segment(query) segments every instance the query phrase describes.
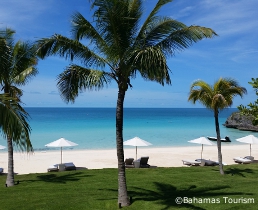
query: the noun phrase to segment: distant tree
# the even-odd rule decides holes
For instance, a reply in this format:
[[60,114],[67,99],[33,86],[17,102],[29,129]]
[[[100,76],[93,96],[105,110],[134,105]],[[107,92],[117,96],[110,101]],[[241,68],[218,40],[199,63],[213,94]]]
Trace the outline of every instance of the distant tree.
[[28,114],[21,106],[21,101],[20,99],[23,93],[19,86],[25,85],[31,77],[37,75],[36,63],[37,65],[36,49],[34,45],[27,42],[23,42],[19,41],[15,43],[14,38],[15,31],[8,28],[4,30],[0,30],[0,83],[3,93],[0,108],[0,128],[3,135],[7,140],[8,154],[8,173],[6,181],[7,186],[14,186],[14,176],[13,153],[13,144],[17,146],[18,149],[29,152],[32,151],[32,146],[29,135],[30,133],[30,127],[27,121]]
[[224,174],[222,162],[221,141],[219,122],[219,111],[231,106],[232,106],[233,102],[233,98],[238,95],[242,97],[246,93],[246,89],[244,87],[240,87],[236,80],[227,78],[221,78],[215,82],[213,86],[212,86],[201,80],[195,81],[191,86],[188,101],[192,101],[194,104],[198,101],[203,104],[207,108],[213,110],[214,114],[217,139],[218,157],[220,169],[220,174]]
[[[250,103],[246,106],[250,107],[248,108],[245,106],[241,105],[237,107],[239,110],[241,114],[245,115],[249,115],[253,116],[254,120],[253,118],[253,125],[258,125],[258,97],[257,100],[252,103]],[[258,78],[254,79],[255,78],[251,78],[252,80],[252,82],[247,82],[252,85],[255,91],[257,96],[258,96]]]
[[176,51],[180,51],[190,46],[194,43],[205,38],[210,38],[217,34],[212,29],[198,26],[187,26],[182,23],[167,17],[158,16],[157,14],[161,8],[172,0],[159,0],[152,11],[142,23],[141,20],[143,13],[143,0],[92,0],[92,8],[95,9],[93,17],[93,25],[78,12],[72,16],[72,27],[73,37],[72,39],[56,34],[49,38],[45,38],[38,41],[39,46],[38,55],[42,58],[52,55],[58,55],[72,61],[75,59],[81,61],[83,66],[72,64],[67,67],[65,71],[58,76],[58,85],[62,98],[67,102],[74,102],[80,91],[87,90],[98,90],[109,84],[113,79],[117,84],[118,90],[116,114],[116,135],[118,166],[118,202],[123,206],[131,205],[127,193],[124,158],[123,141],[123,109],[125,94],[129,87],[133,87],[130,80],[140,76],[146,80],[158,82],[162,85],[171,83],[166,58],[168,56],[174,55]]

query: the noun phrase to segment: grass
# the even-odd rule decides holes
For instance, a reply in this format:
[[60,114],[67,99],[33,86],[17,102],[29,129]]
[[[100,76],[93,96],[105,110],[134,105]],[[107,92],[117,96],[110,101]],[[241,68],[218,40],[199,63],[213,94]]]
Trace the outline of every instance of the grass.
[[[224,167],[226,175],[220,176],[218,167],[184,167],[172,168],[126,169],[128,193],[132,198],[132,202],[131,206],[122,208],[131,210],[148,209],[154,210],[169,209],[245,209],[257,209],[256,203],[258,202],[258,165],[254,164],[246,165],[233,165]],[[6,175],[0,176],[0,189],[1,209],[12,210],[39,210],[78,209],[82,210],[87,209],[118,209],[117,200],[117,169],[103,169],[99,170],[83,170],[23,175],[16,175],[15,180],[20,182],[13,187],[5,188]],[[176,204],[175,199],[178,197],[187,197],[195,200],[188,199],[188,203]],[[252,199],[254,200],[246,200],[246,204],[243,199]],[[229,203],[234,201],[238,203]],[[229,199],[224,200],[227,196]]]

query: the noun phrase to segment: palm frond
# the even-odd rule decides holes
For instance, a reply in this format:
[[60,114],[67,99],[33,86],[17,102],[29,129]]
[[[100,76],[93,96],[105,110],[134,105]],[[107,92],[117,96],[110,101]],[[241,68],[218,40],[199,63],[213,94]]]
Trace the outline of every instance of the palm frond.
[[215,92],[219,95],[222,95],[224,99],[224,107],[222,102],[218,104],[222,104],[220,107],[222,107],[222,108],[232,106],[234,97],[237,96],[243,97],[243,95],[247,93],[246,89],[243,87],[241,87],[237,81],[231,78],[221,78],[214,84],[214,88]]
[[[173,30],[170,35],[159,43],[157,45],[161,47],[161,48],[167,55],[174,54],[175,51],[180,51],[187,48],[193,44],[203,39],[204,38],[211,38],[218,35],[212,30],[212,29],[204,27],[196,26],[192,26],[188,27],[184,27],[181,29]],[[181,25],[176,22],[172,21],[171,24],[176,27],[181,27],[179,26]]]
[[172,1],[173,0],[159,0],[155,6],[154,8],[146,19],[141,28],[140,33],[139,31],[138,35],[136,39],[136,43],[138,44],[142,39],[146,39],[145,38],[146,33],[150,30],[149,29],[153,23],[158,17],[155,15],[158,13],[162,6],[163,6],[168,3]]
[[135,1],[128,0],[122,1],[99,1],[94,1],[94,5],[98,9],[96,9],[94,14],[94,18],[96,18],[96,28],[105,41],[108,47],[104,51],[108,59],[118,62],[121,58],[125,57],[126,51],[133,43],[134,38],[135,40],[135,35],[138,30],[138,25],[142,14],[141,7],[141,0]]
[[0,39],[2,39],[6,41],[6,45],[13,46],[14,44],[14,38],[15,30],[8,28],[4,29],[6,30],[0,30]]
[[213,91],[211,86],[205,82],[201,80],[194,81],[190,88],[190,92],[189,96],[188,101],[192,101],[194,104],[198,101],[208,108],[211,108],[212,99],[213,95]]
[[4,38],[0,38],[0,72],[0,82],[2,83],[4,79],[8,78],[10,74],[10,67],[12,67],[12,46],[9,46],[7,42]]
[[10,86],[14,84],[23,85],[24,85],[34,76],[38,73],[37,68],[36,70],[37,60],[38,62],[36,55],[36,46],[29,42],[25,42],[19,41],[15,44],[12,46],[6,44],[8,44],[5,39],[5,44],[3,48],[0,49],[0,63],[1,61],[0,70],[0,80],[3,86]]
[[0,129],[2,134],[4,138],[11,137],[12,140],[19,150],[30,152],[33,151],[33,148],[29,137],[31,129],[27,121],[29,115],[20,105],[20,104],[19,100],[9,96],[9,94],[0,94]]
[[186,26],[182,23],[174,20],[168,17],[158,17],[149,24],[148,27],[145,32],[144,45],[149,46],[153,46],[157,45],[162,41],[166,39],[171,33],[173,31],[181,30],[181,29]]
[[36,66],[38,61],[36,55],[36,46],[33,44],[28,42],[24,42],[18,41],[15,45],[13,50],[12,65],[12,82],[19,85],[25,85],[30,79],[38,74],[38,69],[37,71]]
[[84,68],[80,66],[76,65],[69,65],[71,66],[67,67],[65,71],[58,76],[58,81],[57,85],[59,89],[62,98],[67,102],[74,102],[75,99],[78,95],[80,90],[93,90],[93,89],[97,90],[102,89],[105,85],[109,84],[111,79],[112,79],[111,75],[105,72],[91,69]]
[[21,99],[19,98],[23,95],[23,91],[19,88],[15,86],[11,85],[8,89],[9,89],[9,93],[8,93],[11,97]]
[[133,72],[131,72],[136,74],[136,70],[138,70],[144,79],[148,80],[152,80],[157,82],[163,85],[166,83],[167,84],[171,84],[171,82],[169,74],[169,69],[166,63],[166,59],[160,48],[156,47],[147,47],[147,48],[135,52],[132,56],[133,60],[128,62],[132,62],[132,66],[135,68]]
[[72,62],[75,58],[79,60],[87,66],[90,66],[95,65],[103,68],[105,65],[105,61],[99,56],[93,52],[93,51],[76,40],[73,40],[68,38],[61,35],[56,34],[51,37],[52,38],[48,38],[42,39],[37,41],[38,47],[37,53],[39,57],[44,58],[47,56],[54,55],[60,55],[58,56],[63,57],[66,59],[70,59]]
[[32,67],[29,67],[21,72],[19,72],[19,74],[15,77],[13,78],[13,82],[16,84],[20,85],[24,85],[31,79],[38,74],[38,70],[35,68],[31,66]]
[[75,12],[72,16],[72,31],[74,39],[78,40],[85,39],[83,38],[88,39],[95,44],[100,47],[104,45],[105,47],[106,43],[105,42],[100,35],[88,20],[85,19],[79,12]]

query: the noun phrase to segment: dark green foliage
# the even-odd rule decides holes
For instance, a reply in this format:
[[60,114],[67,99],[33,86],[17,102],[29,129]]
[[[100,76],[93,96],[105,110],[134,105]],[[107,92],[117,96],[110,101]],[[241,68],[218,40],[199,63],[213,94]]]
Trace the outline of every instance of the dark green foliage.
[[[250,115],[254,117],[253,121],[253,125],[258,125],[258,99],[252,103],[250,103],[246,106],[241,105],[237,107],[240,111],[240,113],[246,115]],[[255,91],[257,96],[258,96],[258,78],[254,79],[255,78],[252,78],[252,82],[247,82],[252,85]]]

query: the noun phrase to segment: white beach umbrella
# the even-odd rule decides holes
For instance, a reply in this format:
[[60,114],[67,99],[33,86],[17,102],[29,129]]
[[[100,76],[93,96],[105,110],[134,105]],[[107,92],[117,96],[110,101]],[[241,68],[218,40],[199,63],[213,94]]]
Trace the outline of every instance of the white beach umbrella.
[[191,140],[187,142],[193,143],[202,144],[201,157],[202,160],[203,145],[207,145],[212,146],[216,144],[213,143],[205,137],[201,137],[193,140]]
[[62,163],[62,147],[69,147],[79,145],[75,143],[70,141],[63,138],[61,138],[55,141],[45,145],[47,147],[61,147],[61,165]]
[[235,140],[243,143],[251,144],[250,145],[250,157],[251,155],[251,145],[254,144],[258,144],[258,138],[253,135],[249,135],[241,138],[239,138]]
[[0,145],[0,149],[5,149],[7,147]]
[[140,146],[148,146],[152,145],[152,144],[146,141],[139,138],[139,137],[135,137],[133,138],[128,140],[124,142],[124,145],[132,146],[136,146],[136,160],[137,158],[137,147]]

